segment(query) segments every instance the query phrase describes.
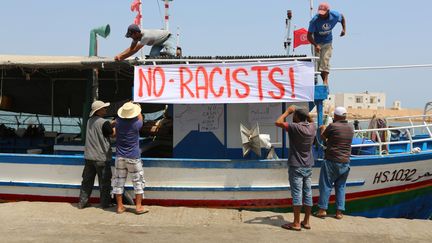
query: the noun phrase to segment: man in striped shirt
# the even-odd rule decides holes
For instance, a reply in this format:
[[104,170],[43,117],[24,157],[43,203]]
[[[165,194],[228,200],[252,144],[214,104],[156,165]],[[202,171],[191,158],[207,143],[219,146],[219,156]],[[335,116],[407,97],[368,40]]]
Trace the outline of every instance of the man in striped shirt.
[[338,219],[342,219],[345,208],[345,188],[346,182],[350,169],[349,165],[351,152],[351,145],[354,132],[353,126],[346,121],[346,116],[347,110],[343,107],[336,107],[334,114],[334,122],[327,127],[323,126],[320,127],[321,135],[322,139],[327,142],[327,147],[325,153],[325,160],[322,162],[319,181],[319,188],[320,196],[318,204],[319,210],[314,216],[323,217],[327,216],[328,201],[334,184],[335,189],[336,201],[336,209],[337,209],[335,217]]

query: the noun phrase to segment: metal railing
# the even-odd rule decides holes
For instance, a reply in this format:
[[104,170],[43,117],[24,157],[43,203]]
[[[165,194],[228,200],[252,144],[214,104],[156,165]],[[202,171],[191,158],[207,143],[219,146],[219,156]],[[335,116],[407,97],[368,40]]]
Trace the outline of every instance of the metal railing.
[[[26,128],[30,125],[37,125],[41,124],[45,127],[51,127],[50,131],[63,132],[63,129],[67,127],[75,128],[79,132],[80,129],[81,119],[74,118],[76,123],[71,125],[72,121],[69,123],[62,122],[62,119],[73,119],[71,118],[55,117],[55,119],[51,119],[52,117],[48,115],[44,115],[21,113],[0,113],[0,123],[13,128],[17,129],[22,128]],[[48,119],[45,122],[44,119]]]
[[[416,116],[408,116],[392,117],[386,118],[387,122],[393,120],[401,120],[408,121],[410,125],[404,126],[398,126],[382,128],[370,129],[364,129],[354,130],[355,136],[364,137],[364,134],[374,134],[377,140],[373,143],[361,144],[355,144],[351,146],[352,148],[371,147],[378,147],[379,155],[384,155],[385,151],[388,153],[390,149],[384,151],[383,147],[390,146],[390,145],[407,144],[409,145],[409,149],[401,153],[412,153],[414,148],[414,143],[419,143],[432,141],[432,133],[431,131],[432,123],[429,122],[432,121],[432,115],[418,115]],[[382,133],[386,132],[390,133],[393,131],[404,132],[402,137],[400,136],[399,138],[406,138],[406,140],[397,140],[391,141],[390,136],[385,136],[385,141],[382,141]],[[416,135],[415,130],[421,128],[426,132],[423,133],[429,137],[426,138],[414,138]],[[414,121],[417,121],[421,119],[423,124],[419,125],[414,125]]]

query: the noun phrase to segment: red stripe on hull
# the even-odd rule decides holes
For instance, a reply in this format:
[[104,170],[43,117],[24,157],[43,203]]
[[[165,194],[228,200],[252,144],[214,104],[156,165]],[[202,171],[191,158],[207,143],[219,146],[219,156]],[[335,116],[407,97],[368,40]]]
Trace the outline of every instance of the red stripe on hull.
[[367,197],[372,197],[388,194],[395,193],[395,192],[408,190],[420,188],[430,186],[432,186],[432,179],[428,180],[427,180],[415,183],[404,185],[386,188],[375,190],[352,193],[346,195],[346,199],[349,200],[357,199]]
[[[144,199],[143,203],[147,205],[170,206],[202,207],[219,208],[284,208],[292,206],[292,199],[284,198],[282,199],[259,199],[237,200],[199,200],[189,199],[185,200],[173,199]],[[416,183],[393,187],[375,190],[352,193],[347,194],[346,197],[347,201],[370,197],[375,197],[388,194],[396,193],[400,191],[405,191],[432,186],[432,179]],[[47,196],[19,194],[0,194],[0,199],[8,201],[37,201],[60,202],[78,203],[78,197]],[[99,198],[91,198],[90,203],[99,203]],[[316,205],[319,197],[314,197],[313,200]],[[334,202],[334,194],[330,198],[330,202]]]
[[[53,196],[35,195],[23,194],[0,194],[0,198],[1,200],[12,201],[34,201],[55,202],[63,202],[74,203],[78,203],[79,200],[78,197],[73,197]],[[95,198],[93,197],[89,199],[90,204],[91,203],[99,203],[99,198]]]

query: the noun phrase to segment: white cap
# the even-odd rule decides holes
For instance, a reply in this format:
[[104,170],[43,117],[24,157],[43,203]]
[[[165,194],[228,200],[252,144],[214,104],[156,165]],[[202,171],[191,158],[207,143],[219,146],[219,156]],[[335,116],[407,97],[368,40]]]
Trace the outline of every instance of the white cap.
[[334,115],[341,116],[346,116],[347,110],[343,107],[336,107],[334,111]]

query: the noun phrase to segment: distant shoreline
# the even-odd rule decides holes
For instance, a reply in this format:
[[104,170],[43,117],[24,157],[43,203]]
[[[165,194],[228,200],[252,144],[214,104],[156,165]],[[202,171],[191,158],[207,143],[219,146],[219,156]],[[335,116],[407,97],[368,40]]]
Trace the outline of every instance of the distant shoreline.
[[[421,109],[402,109],[398,110],[390,109],[358,109],[348,108],[347,110],[348,114],[347,118],[350,120],[357,120],[370,119],[374,116],[386,118],[389,117],[414,116],[423,115],[423,110]],[[415,121],[420,121],[424,120],[420,117],[416,119],[412,119]],[[400,121],[408,121],[408,119],[401,118]],[[325,114],[327,114],[326,111]]]

